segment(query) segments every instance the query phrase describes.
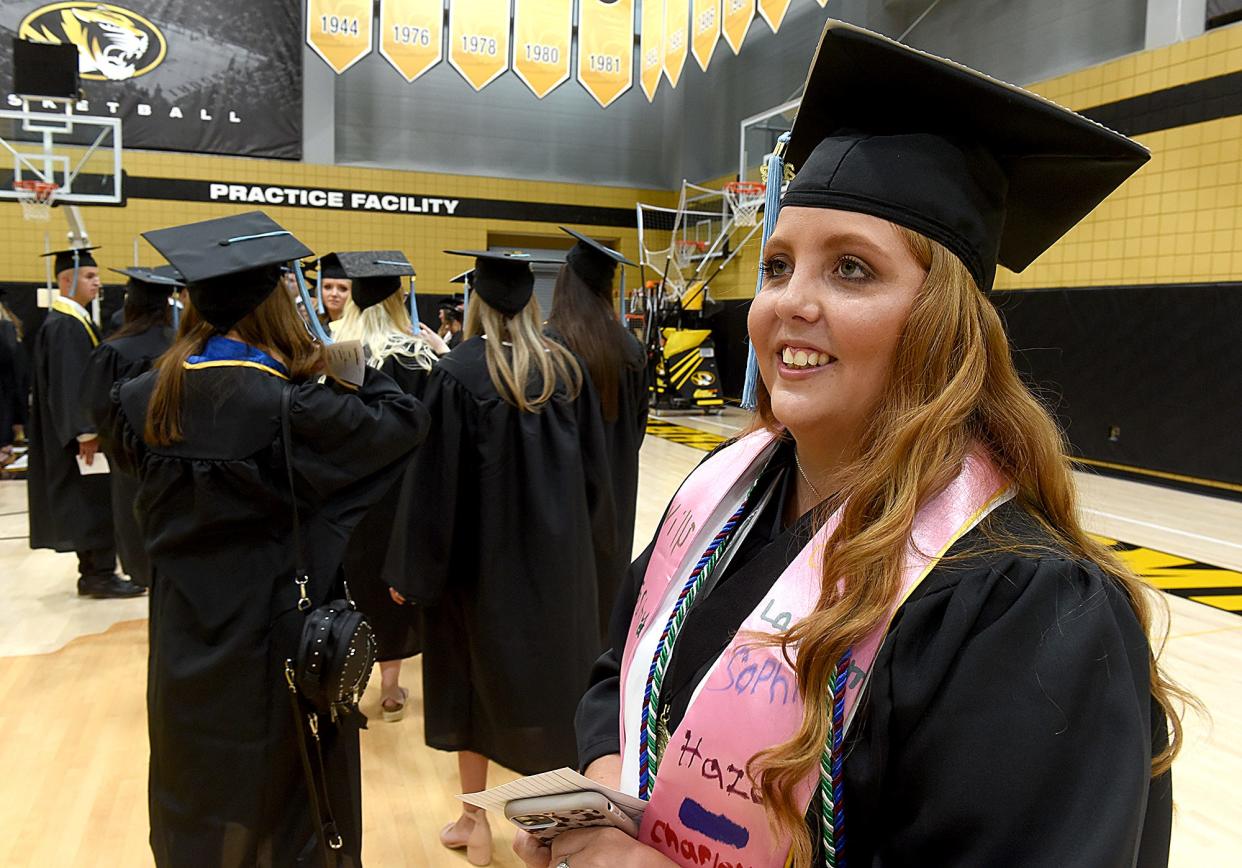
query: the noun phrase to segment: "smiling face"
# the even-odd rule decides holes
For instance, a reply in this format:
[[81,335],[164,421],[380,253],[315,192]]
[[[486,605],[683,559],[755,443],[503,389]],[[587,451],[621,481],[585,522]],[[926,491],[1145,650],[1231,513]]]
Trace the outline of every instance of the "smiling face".
[[325,310],[330,320],[335,320],[341,317],[346,301],[349,300],[352,288],[352,281],[347,279],[324,278],[321,282],[321,289]]
[[886,385],[900,334],[927,274],[894,224],[872,216],[829,209],[785,207],[763,253],[764,286],[749,309],[748,327],[774,417],[802,443],[814,437],[853,438],[860,436]]

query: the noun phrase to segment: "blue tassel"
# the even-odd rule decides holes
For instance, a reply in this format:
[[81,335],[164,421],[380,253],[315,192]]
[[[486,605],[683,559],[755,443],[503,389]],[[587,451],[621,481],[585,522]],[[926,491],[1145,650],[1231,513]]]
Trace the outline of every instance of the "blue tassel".
[[326,314],[326,310],[323,295],[323,287],[321,285],[317,287],[317,312],[321,315]]
[[[784,178],[784,151],[790,138],[790,133],[786,132],[780,136],[773,153],[766,157],[767,179],[764,208],[764,220],[761,236],[761,251],[765,248],[773,232],[779,215],[781,194]],[[757,385],[759,377],[758,361],[752,344],[749,344],[745,380],[742,398],[742,408],[748,410],[754,410],[757,400]],[[755,296],[762,290],[763,273],[761,269],[757,276]]]
[[313,313],[314,307],[302,270],[300,262],[296,258],[293,262],[294,273],[296,277],[299,293],[306,310],[311,314],[308,318],[311,331],[320,342],[326,345],[333,343],[331,337],[327,334],[319,320]]
[[172,307],[172,327],[175,335],[179,330],[180,318],[180,303],[177,297],[178,292],[175,288],[170,300]]
[[420,332],[419,326],[420,322],[417,309],[417,305],[415,293],[415,287],[416,277],[412,275],[410,278],[410,284],[408,298],[409,311],[413,332],[416,337]]

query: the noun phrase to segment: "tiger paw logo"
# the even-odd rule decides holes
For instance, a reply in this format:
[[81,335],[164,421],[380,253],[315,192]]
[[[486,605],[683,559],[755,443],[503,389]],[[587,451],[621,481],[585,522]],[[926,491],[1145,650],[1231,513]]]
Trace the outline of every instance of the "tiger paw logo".
[[143,16],[114,4],[82,2],[61,2],[42,6],[25,17],[19,26],[19,36],[24,39],[47,43],[76,45],[79,52],[79,71],[82,79],[98,81],[122,81],[138,77],[153,70],[164,60],[167,49],[166,41],[160,30]]

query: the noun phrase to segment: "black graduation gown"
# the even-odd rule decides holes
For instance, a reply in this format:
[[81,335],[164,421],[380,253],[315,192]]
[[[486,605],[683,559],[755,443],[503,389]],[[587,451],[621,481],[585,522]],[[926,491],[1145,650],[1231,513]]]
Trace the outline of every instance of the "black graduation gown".
[[78,435],[97,431],[82,396],[82,377],[98,338],[97,331],[75,317],[54,309],[49,312],[35,339],[33,358],[28,487],[30,546],[64,552],[110,550],[114,545],[110,474],[81,475],[77,464]]
[[[1011,503],[998,508],[985,524],[964,536],[898,611],[874,664],[872,678],[849,741],[844,766],[845,856],[852,866],[1167,866],[1171,819],[1171,786],[1168,776],[1150,780],[1150,759],[1164,745],[1164,718],[1149,692],[1149,646],[1120,588],[1094,566],[1069,559],[1026,512]],[[696,603],[685,621],[664,681],[670,731],[680,722],[696,687],[741,624],[811,536],[809,515],[787,530],[780,522],[777,496],[710,595]],[[613,648],[599,659],[577,713],[580,766],[618,750],[620,655],[651,549],[634,563],[611,623]],[[1018,540],[1036,549],[1022,554],[995,550],[994,538]],[[807,813],[813,841],[818,842],[817,801]]]
[[[615,327],[623,344],[623,366],[619,377],[617,418],[611,422],[604,421],[605,442],[616,508],[617,530],[616,557],[599,569],[599,621],[602,636],[607,637],[609,621],[617,595],[633,556],[633,543],[639,468],[639,454],[646,430],[649,408],[649,394],[645,351],[641,344],[628,330],[616,322]],[[549,335],[563,343],[563,338],[550,328]]]
[[16,328],[12,322],[4,320],[0,322],[0,448],[14,443],[13,425],[26,425],[27,407],[27,398],[22,363],[22,351],[17,338]]
[[613,556],[615,521],[602,424],[589,378],[575,401],[557,395],[537,413],[523,413],[500,398],[488,375],[483,337],[468,339],[439,362],[430,377],[424,398],[432,417],[432,429],[402,485],[401,508],[386,569],[388,581],[422,610],[425,735],[428,746],[447,751],[472,750],[522,774],[536,773],[574,762],[573,713],[601,644],[596,622],[597,566]]
[[[398,478],[376,505],[369,509],[352,533],[344,558],[344,572],[352,595],[359,609],[366,614],[375,632],[378,661],[401,660],[421,653],[421,642],[417,609],[411,604],[401,606],[394,602],[382,574],[385,558],[391,541],[400,496],[401,482]],[[406,394],[421,398],[430,372],[419,368],[410,368],[390,356],[379,369],[391,377]]]
[[[173,330],[164,326],[154,326],[142,333],[104,341],[93,351],[83,378],[83,399],[88,402],[93,421],[98,421],[107,411],[112,387],[115,383],[134,378],[150,369],[155,359],[166,351],[174,338]],[[151,587],[151,571],[134,507],[137,495],[137,479],[130,474],[115,467],[110,475],[112,511],[117,552],[124,571],[133,582],[143,587]]]
[[[285,658],[294,656],[305,616],[296,610],[291,502],[280,434],[280,407],[284,381],[257,368],[228,366],[187,371],[183,404],[184,441],[169,447],[148,447],[140,437],[155,375],[153,371],[119,386],[104,427],[105,445],[139,481],[137,502],[153,572],[148,679],[151,845],[160,868],[245,868],[320,865],[283,672]],[[316,606],[340,593],[339,567],[350,531],[363,514],[391,485],[427,428],[427,412],[383,374],[368,368],[363,386],[353,394],[333,385],[308,383],[295,386],[291,412],[292,452],[312,601]],[[339,865],[360,866],[361,799],[357,725],[350,720],[339,726],[321,725],[332,807],[345,844]]]

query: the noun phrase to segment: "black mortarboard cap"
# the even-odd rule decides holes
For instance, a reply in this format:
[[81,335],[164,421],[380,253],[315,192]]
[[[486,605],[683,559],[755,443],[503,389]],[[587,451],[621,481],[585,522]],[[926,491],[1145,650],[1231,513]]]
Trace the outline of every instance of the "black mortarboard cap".
[[602,292],[606,289],[610,291],[613,278],[618,265],[636,265],[622,254],[572,229],[562,226],[562,230],[577,239],[578,243],[570,250],[566,258],[567,263],[589,287],[598,292]]
[[211,324],[222,330],[229,329],[261,303],[277,286],[281,265],[311,255],[311,250],[262,212],[255,211],[144,233],[144,237],[183,275],[195,307]]
[[379,303],[400,289],[402,276],[415,276],[415,270],[403,252],[396,250],[375,250],[371,251],[338,252],[330,254],[322,260],[321,269],[326,277],[329,269],[352,281],[351,298],[359,308],[365,309]]
[[58,275],[63,271],[75,269],[75,252],[76,254],[76,267],[97,267],[97,263],[90,251],[98,250],[100,246],[89,246],[80,248],[54,251],[42,254],[42,257],[54,257],[54,273]]
[[513,316],[522,311],[533,295],[534,275],[530,268],[530,263],[546,261],[534,259],[529,253],[517,251],[492,251],[446,250],[447,254],[475,257],[471,288],[488,304],[504,315]]
[[997,262],[1019,272],[1053,244],[1148,160],[1149,152],[1138,143],[1032,93],[862,29],[830,19],[813,60],[785,156],[796,171],[781,205],[840,209],[873,215],[906,227],[939,242],[961,259],[982,290],[991,289]]
[[114,272],[128,277],[127,297],[133,296],[142,303],[151,304],[166,300],[170,295],[185,285],[171,266],[162,266],[155,268],[136,267],[121,269],[109,269]]
[[331,253],[321,257],[318,261],[318,268],[320,279],[333,279],[342,280],[348,278],[337,254]]

